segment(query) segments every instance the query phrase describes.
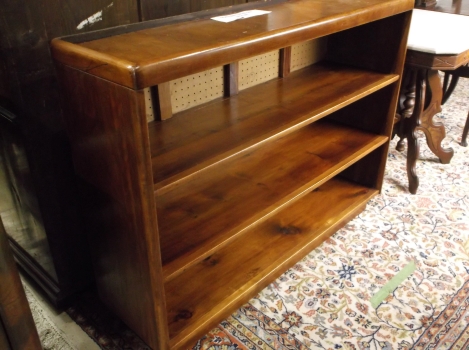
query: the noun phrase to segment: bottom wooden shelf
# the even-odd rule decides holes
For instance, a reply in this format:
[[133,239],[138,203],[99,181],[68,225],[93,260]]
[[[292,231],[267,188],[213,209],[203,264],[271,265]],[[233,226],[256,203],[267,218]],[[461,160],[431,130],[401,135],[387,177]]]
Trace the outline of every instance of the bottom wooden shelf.
[[223,318],[229,315],[307,254],[356,215],[363,210],[368,200],[379,192],[341,179],[334,178],[262,223],[251,229],[240,237],[174,279],[165,284],[169,328],[172,348],[181,348],[188,345],[214,326]]

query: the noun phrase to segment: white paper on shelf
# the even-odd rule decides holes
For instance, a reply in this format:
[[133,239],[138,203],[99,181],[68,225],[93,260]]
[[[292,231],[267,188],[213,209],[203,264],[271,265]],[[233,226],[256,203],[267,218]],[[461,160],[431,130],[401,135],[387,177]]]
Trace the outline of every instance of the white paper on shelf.
[[237,13],[223,16],[219,16],[211,18],[213,20],[226,23],[238,20],[266,14],[270,13],[272,11],[256,10],[247,10],[249,11],[244,11]]

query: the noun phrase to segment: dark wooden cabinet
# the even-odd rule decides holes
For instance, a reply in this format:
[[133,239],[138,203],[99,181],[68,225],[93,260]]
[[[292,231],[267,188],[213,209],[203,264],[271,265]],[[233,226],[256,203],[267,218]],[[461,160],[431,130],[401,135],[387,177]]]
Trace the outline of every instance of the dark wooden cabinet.
[[[266,2],[260,8],[271,13],[229,23],[219,23],[204,16],[195,20],[185,17],[144,23],[83,35],[53,40],[52,47],[61,83],[67,128],[71,143],[75,170],[88,187],[83,192],[91,234],[99,293],[104,302],[154,349],[185,348],[245,302],[361,211],[369,199],[381,189],[402,70],[413,0],[320,1],[294,0],[286,2]],[[298,63],[300,54],[310,49],[315,52],[307,63]]]
[[[77,210],[75,180],[70,159],[70,147],[64,132],[57,83],[49,47],[49,40],[58,35],[78,33],[77,24],[109,3],[101,1],[63,2],[53,1],[6,1],[1,2],[0,41],[0,106],[3,110],[0,114],[0,170],[7,181],[2,183],[2,192],[11,194],[0,198],[3,219],[16,259],[25,272],[39,285],[54,304],[60,306],[72,295],[92,282],[93,276],[85,235]],[[85,31],[138,21],[138,10],[132,2],[118,1],[112,11],[108,12],[99,23],[82,29]]]
[[0,207],[1,217],[10,240],[11,246],[17,260],[20,264],[41,286],[51,297],[59,303],[61,299],[61,292],[58,286],[58,277],[45,230],[41,212],[33,182],[30,164],[28,160],[26,146],[19,122],[19,118],[8,109],[0,106],[0,183],[1,203]]
[[6,183],[0,183],[4,196],[0,196],[0,209],[16,258],[26,273],[40,285],[55,305],[62,305],[72,295],[94,280],[85,236],[86,232],[77,209],[76,199],[81,190],[74,175],[70,157],[70,146],[64,132],[57,81],[48,44],[53,37],[87,32],[119,25],[128,25],[142,20],[165,17],[247,2],[236,0],[140,0],[122,0],[112,1],[94,0],[72,1],[41,0],[37,1],[25,0],[14,1],[2,0],[0,9],[0,107],[16,116],[14,121],[3,113],[0,119],[0,163],[0,171],[9,178]]
[[1,219],[0,220],[0,349],[5,350],[38,350],[42,349],[40,341],[19,275],[9,247],[8,240]]

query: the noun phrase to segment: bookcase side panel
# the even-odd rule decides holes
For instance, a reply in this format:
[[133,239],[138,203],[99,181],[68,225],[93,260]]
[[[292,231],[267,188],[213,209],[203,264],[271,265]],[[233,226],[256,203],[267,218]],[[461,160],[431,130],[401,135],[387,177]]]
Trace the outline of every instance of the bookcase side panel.
[[146,125],[144,91],[135,91],[59,64],[57,69],[61,83],[65,120],[72,148],[75,171],[83,181],[81,195],[83,212],[93,255],[96,279],[101,299],[153,349],[167,349],[168,343],[165,304],[162,283],[161,263],[150,159],[148,132]]

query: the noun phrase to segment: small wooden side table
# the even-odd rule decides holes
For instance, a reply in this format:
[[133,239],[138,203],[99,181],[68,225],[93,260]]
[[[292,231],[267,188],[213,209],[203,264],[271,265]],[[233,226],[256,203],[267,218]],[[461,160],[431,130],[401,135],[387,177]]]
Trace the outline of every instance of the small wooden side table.
[[444,165],[449,163],[454,153],[451,148],[442,148],[441,143],[446,136],[444,124],[433,122],[433,116],[441,111],[442,89],[438,71],[453,70],[469,62],[469,36],[461,34],[469,32],[469,17],[451,14],[414,9],[408,42],[408,47],[397,115],[400,120],[396,132],[400,138],[397,146],[397,150],[404,150],[403,139],[407,138],[408,144],[407,169],[409,184],[409,191],[415,195],[419,185],[419,179],[416,172],[416,161],[419,155],[419,142],[416,136],[416,131],[422,131],[425,135],[428,146]]

